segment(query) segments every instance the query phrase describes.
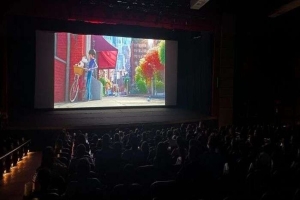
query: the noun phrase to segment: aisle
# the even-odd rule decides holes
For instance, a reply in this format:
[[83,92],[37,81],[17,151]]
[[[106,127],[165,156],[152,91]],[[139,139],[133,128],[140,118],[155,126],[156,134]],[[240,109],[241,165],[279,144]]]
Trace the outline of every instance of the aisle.
[[40,164],[41,160],[41,152],[30,152],[20,163],[19,161],[17,166],[12,168],[10,173],[5,174],[0,182],[0,195],[1,199],[6,200],[22,200],[24,191],[24,187],[25,183],[31,180],[33,175],[34,175],[35,171]]

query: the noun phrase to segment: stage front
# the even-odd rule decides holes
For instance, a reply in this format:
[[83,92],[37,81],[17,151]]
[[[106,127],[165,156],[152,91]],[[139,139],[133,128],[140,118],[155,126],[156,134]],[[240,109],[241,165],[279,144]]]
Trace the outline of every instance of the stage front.
[[187,110],[175,108],[169,108],[153,107],[151,108],[121,108],[99,109],[85,109],[75,110],[71,109],[63,110],[36,110],[29,113],[15,114],[9,119],[7,129],[14,130],[58,130],[63,128],[70,129],[97,129],[122,127],[126,127],[156,125],[168,125],[184,123],[197,123],[200,121],[209,121],[214,124],[218,124],[216,118],[202,115],[196,111]]

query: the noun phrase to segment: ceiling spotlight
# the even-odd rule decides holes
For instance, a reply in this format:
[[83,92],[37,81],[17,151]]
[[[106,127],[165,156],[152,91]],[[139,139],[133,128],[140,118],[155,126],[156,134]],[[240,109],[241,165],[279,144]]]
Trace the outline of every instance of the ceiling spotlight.
[[198,10],[206,4],[209,0],[191,0],[190,3],[190,8],[193,9],[194,9]]
[[198,36],[194,36],[193,39],[199,39],[203,36],[199,35]]

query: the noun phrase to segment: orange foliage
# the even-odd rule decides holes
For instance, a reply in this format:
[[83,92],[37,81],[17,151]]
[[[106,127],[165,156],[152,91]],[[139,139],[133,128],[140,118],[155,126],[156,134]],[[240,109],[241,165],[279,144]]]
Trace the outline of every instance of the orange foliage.
[[155,47],[155,49],[150,49],[146,55],[140,61],[140,65],[142,72],[143,76],[147,78],[147,79],[153,77],[154,73],[158,71],[160,71],[164,69],[164,65],[161,64],[159,57],[158,51]]

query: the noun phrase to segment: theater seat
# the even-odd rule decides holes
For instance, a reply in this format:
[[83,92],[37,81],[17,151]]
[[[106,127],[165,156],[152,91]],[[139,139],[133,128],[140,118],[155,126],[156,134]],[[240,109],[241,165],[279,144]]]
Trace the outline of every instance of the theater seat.
[[153,165],[144,165],[146,166],[141,166],[136,169],[136,173],[138,178],[138,182],[142,184],[143,187],[149,187],[153,182],[157,180],[157,171],[154,167]]
[[174,180],[170,180],[168,181],[157,181],[152,184],[151,183],[149,194],[150,192],[150,196],[152,200],[154,198],[163,199],[176,199],[176,198],[178,195],[179,194],[175,191],[178,191],[176,187],[176,183]]
[[60,196],[56,193],[47,193],[43,195],[38,198],[40,200],[57,200],[61,199]]
[[138,184],[134,183],[135,184],[124,185],[126,184],[119,184],[114,187],[112,192],[111,195],[111,200],[138,200],[143,199],[142,188],[142,186]]
[[68,167],[69,165],[69,160],[65,157],[61,157],[57,159]]

